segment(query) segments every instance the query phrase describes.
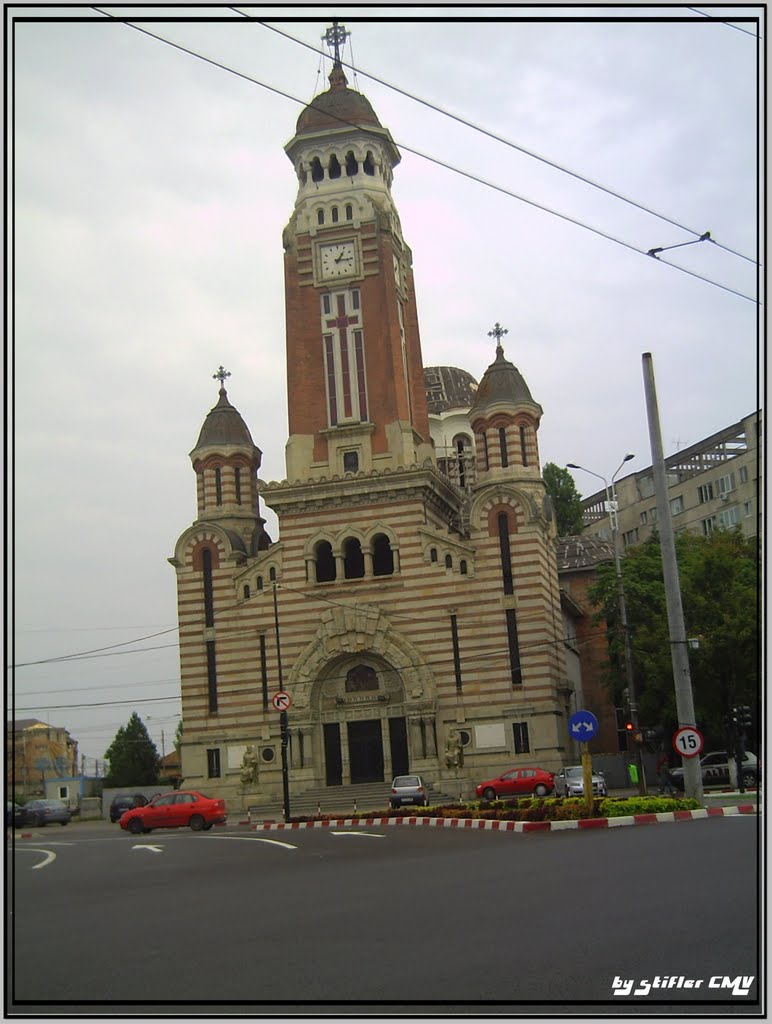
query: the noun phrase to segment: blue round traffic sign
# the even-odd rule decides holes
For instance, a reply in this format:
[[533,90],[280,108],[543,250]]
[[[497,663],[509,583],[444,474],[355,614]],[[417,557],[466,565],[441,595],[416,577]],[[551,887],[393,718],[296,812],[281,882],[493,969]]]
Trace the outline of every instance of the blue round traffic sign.
[[569,731],[571,738],[579,742],[586,742],[592,739],[598,733],[598,721],[594,714],[588,711],[580,710],[571,715],[569,722]]

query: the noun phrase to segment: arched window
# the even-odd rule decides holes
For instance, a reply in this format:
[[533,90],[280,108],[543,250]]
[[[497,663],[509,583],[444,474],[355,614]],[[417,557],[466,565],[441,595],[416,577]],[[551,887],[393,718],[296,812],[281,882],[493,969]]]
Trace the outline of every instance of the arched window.
[[501,467],[507,467],[508,465],[507,444],[506,431],[504,427],[500,427],[498,431],[501,459]]
[[216,506],[222,506],[222,476],[220,467],[215,467],[215,486]]
[[324,170],[318,157],[316,157],[312,160],[311,167],[311,174],[313,182],[318,182],[324,179]]
[[239,505],[242,503],[241,494],[241,468],[236,466],[234,470],[235,488],[236,501]]
[[269,571],[269,577],[270,581],[275,582],[276,580],[276,571],[275,567],[271,567]]
[[243,592],[243,597],[246,599],[250,598],[251,594],[250,588],[249,585],[244,585]]
[[324,210],[320,209],[317,212],[317,221],[318,225],[323,225],[325,221]]
[[467,454],[471,446],[471,442],[469,437],[465,435],[457,435],[454,439],[454,444],[457,455],[458,473],[458,481],[461,488],[465,487],[467,482]]
[[366,174],[372,176],[375,174],[375,167],[371,151],[368,151],[365,160],[363,164],[363,169]]
[[385,534],[377,534],[373,540],[373,572],[374,576],[379,576],[390,575],[394,573],[394,558],[389,539]]
[[337,207],[333,207],[331,210],[331,219],[333,223],[337,223],[339,219],[339,212]]
[[345,578],[349,579],[362,578],[364,575],[364,559],[359,540],[355,538],[348,538],[343,544],[344,570]]
[[523,466],[528,466],[526,443],[526,427],[521,425],[519,430],[520,434],[521,458]]
[[459,570],[461,575],[466,575],[468,570],[467,569],[467,564],[466,560],[461,560],[460,563]]
[[329,179],[335,179],[340,178],[341,174],[341,166],[336,155],[334,154],[330,156],[329,165]]
[[256,582],[256,587],[257,591],[262,591],[264,588],[264,582],[262,576],[258,576]]
[[436,563],[438,559],[438,554],[436,548],[432,548],[430,551],[430,560],[432,563]]
[[322,541],[317,544],[315,550],[316,582],[330,582],[336,580],[336,565],[332,550],[331,544],[327,541]]
[[351,204],[347,204],[345,208],[345,217],[347,221],[351,221],[353,218],[353,208]]
[[480,435],[482,444],[483,465],[485,470],[489,470],[490,465],[487,438],[487,434],[484,432]]
[[349,151],[346,155],[345,162],[346,172],[349,177],[355,176],[358,172],[358,163],[352,151]]
[[445,566],[447,569],[451,569],[453,564],[452,557],[449,553],[445,557]]

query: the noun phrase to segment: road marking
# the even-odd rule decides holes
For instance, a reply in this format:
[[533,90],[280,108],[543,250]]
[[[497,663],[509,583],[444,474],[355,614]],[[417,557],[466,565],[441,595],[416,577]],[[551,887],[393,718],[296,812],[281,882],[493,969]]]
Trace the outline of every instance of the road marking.
[[146,850],[151,851],[157,853],[162,853],[164,848],[153,845],[135,845],[131,847],[134,850]]
[[385,838],[385,835],[381,833],[353,832],[349,831],[332,831],[330,834],[340,836],[359,836],[377,838]]
[[39,869],[46,866],[57,858],[57,854],[52,851],[25,846],[18,849],[34,852],[46,854],[46,859],[32,867],[31,870]]
[[276,840],[254,837],[228,836],[208,836],[207,840],[229,840],[246,841],[267,843],[294,850],[298,846]]

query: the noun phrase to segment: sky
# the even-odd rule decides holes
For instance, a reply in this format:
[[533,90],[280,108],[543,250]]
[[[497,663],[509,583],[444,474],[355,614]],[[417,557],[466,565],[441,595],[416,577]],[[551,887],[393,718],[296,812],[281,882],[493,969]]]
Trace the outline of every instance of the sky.
[[[284,151],[303,106],[327,87],[326,7],[181,7],[7,7],[11,27],[12,275],[9,279],[11,358],[11,532],[13,640],[9,718],[37,718],[69,729],[90,772],[134,710],[142,717],[160,753],[170,753],[180,713],[175,574],[167,559],[196,514],[195,477],[188,457],[220,385],[212,377],[221,364],[229,371],[228,394],[263,452],[261,480],[283,480],[287,432],[282,231],[293,209],[298,183]],[[625,473],[651,465],[641,354],[652,352],[665,454],[693,444],[759,408],[760,309],[757,303],[759,106],[756,25],[738,20],[759,13],[760,7],[712,7],[715,22],[688,7],[547,7],[344,7],[348,83],[365,94],[402,153],[392,190],[413,259],[424,365],[461,366],[479,379],[495,357],[492,324],[505,326],[504,348],[544,410],[539,437],[542,464],[575,462],[609,479],[628,451],[636,454]],[[575,470],[578,491],[593,494],[601,481]],[[269,533],[277,540],[276,517],[263,506]],[[649,248],[679,246],[653,258]]]

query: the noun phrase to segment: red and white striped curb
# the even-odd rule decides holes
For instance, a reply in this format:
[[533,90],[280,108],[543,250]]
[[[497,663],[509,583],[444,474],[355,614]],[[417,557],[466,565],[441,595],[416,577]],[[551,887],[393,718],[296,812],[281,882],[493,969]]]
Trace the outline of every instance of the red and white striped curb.
[[355,826],[378,826],[424,825],[443,828],[476,829],[518,832],[553,831],[572,829],[597,829],[671,822],[721,816],[759,813],[755,804],[724,807],[641,814],[608,818],[585,819],[561,821],[518,821],[489,819],[424,817],[420,816],[351,818],[297,822],[274,822],[251,825],[253,830],[266,831]]

